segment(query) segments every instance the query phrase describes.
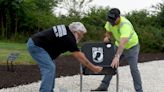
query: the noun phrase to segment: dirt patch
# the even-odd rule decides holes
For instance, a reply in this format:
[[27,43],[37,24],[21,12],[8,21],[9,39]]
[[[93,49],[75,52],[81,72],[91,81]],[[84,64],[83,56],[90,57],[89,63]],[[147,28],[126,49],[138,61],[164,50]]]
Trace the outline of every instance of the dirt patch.
[[[40,80],[40,76],[39,69],[37,65],[14,65],[14,72],[9,72],[7,71],[7,67],[4,65],[0,65],[0,89],[4,88],[13,87],[15,86],[27,84],[38,81]],[[56,63],[57,75],[56,75],[57,77],[64,76],[70,76],[78,74],[80,70],[79,69],[79,62],[74,57],[70,56],[62,56],[58,58],[54,63]],[[164,53],[148,53],[146,54],[140,54],[139,57],[139,61],[140,63],[149,61],[158,60],[164,60]],[[123,65],[121,66],[127,65],[127,62],[124,63],[120,65]]]

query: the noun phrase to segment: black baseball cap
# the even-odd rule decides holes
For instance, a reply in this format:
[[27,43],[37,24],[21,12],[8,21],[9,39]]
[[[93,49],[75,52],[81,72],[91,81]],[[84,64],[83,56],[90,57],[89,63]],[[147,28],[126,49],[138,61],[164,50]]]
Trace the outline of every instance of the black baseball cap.
[[113,8],[111,9],[110,9],[107,15],[107,21],[108,21],[113,25],[114,25],[117,18],[120,17],[120,10],[117,8]]

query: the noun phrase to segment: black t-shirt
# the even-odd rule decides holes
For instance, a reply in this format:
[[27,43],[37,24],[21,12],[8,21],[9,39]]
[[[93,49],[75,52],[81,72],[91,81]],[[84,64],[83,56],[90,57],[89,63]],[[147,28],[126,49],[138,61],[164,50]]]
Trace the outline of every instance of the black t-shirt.
[[58,57],[61,53],[68,51],[72,52],[77,51],[79,51],[78,46],[77,48],[76,40],[74,36],[70,30],[69,30],[68,26],[62,25],[58,25],[56,26],[55,26],[49,29],[39,32],[35,34],[31,37],[35,44],[36,45],[40,47],[41,47],[46,50],[52,59],[54,59]]

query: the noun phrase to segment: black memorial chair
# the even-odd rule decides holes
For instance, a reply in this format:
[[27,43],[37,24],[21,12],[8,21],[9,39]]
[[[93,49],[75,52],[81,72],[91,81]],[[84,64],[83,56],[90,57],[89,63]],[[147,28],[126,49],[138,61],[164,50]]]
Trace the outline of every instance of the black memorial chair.
[[115,68],[110,67],[110,65],[112,61],[115,54],[115,49],[113,44],[109,43],[86,43],[82,46],[81,50],[85,55],[90,62],[95,65],[102,66],[103,68],[102,72],[101,72],[97,74],[94,73],[84,66],[82,65],[80,65],[80,73],[81,71],[80,78],[80,92],[82,92],[83,82],[82,84],[83,80],[83,75],[116,75],[116,92],[118,92],[119,86],[119,75],[117,69]]

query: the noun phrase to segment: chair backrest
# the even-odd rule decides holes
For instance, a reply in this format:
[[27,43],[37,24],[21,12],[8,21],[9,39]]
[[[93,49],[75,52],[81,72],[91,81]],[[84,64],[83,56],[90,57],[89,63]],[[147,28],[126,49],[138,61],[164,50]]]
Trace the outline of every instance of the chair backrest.
[[[104,67],[102,72],[98,74],[95,74],[98,75],[104,75],[109,74],[107,75],[112,75],[116,74],[116,69],[111,68],[110,65],[112,61],[115,54],[115,49],[113,44],[109,43],[105,44],[107,43],[86,43],[82,46],[81,50],[85,55],[87,58],[92,64]],[[82,66],[82,68],[83,74],[88,75],[95,75],[92,71],[91,71],[87,68],[84,66]]]

